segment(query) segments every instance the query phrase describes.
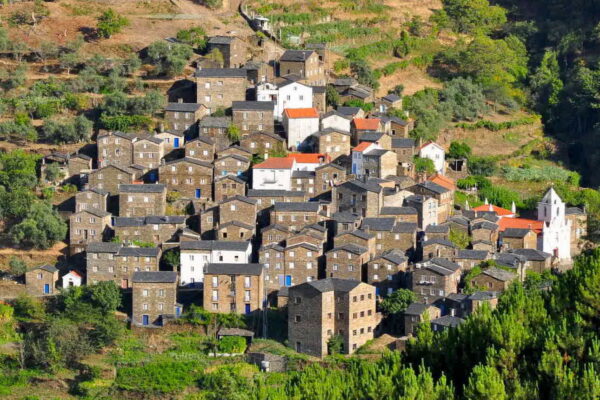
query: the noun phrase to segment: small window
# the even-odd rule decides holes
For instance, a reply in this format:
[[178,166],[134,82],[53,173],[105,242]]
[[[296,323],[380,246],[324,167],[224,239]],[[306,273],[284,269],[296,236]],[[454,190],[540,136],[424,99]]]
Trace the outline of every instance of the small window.
[[294,321],[297,323],[301,322],[301,316],[299,315],[295,315]]

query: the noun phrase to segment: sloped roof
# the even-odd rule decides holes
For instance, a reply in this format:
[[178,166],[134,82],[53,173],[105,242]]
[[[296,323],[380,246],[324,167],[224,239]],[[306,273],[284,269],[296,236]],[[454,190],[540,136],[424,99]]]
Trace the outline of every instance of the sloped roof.
[[245,69],[225,68],[204,68],[196,70],[194,77],[211,77],[234,78],[247,78],[247,73]]
[[376,131],[380,128],[379,127],[381,120],[377,118],[354,118],[353,120],[355,128],[358,130],[363,130]]
[[382,207],[380,213],[380,215],[416,215],[418,214],[417,210],[413,207],[403,206],[405,207]]
[[510,228],[525,229],[529,229],[534,231],[535,233],[540,234],[543,230],[543,221],[539,221],[535,220],[520,218],[501,218],[498,223],[500,232]]
[[170,102],[165,106],[165,110],[167,111],[180,112],[196,112],[201,106],[201,104],[197,103],[188,103]]
[[443,187],[451,191],[456,190],[456,185],[454,180],[446,176],[439,174],[437,174],[431,178],[430,177],[430,181]]
[[307,60],[314,52],[315,51],[309,50],[286,50],[280,58],[280,61],[297,62],[303,62]]
[[500,281],[506,282],[514,279],[518,276],[517,275],[511,272],[495,267],[490,267],[482,272],[482,274],[489,276]]
[[319,114],[316,108],[297,108],[293,109],[289,108],[284,109],[284,113],[288,119],[312,118],[319,118]]
[[317,202],[275,202],[274,207],[275,212],[316,212],[319,210],[320,204]]
[[119,192],[130,193],[161,193],[166,190],[166,186],[163,184],[119,184]]
[[289,153],[287,157],[294,159],[296,163],[300,163],[319,164],[329,159],[329,157],[327,154],[319,153]]
[[177,272],[173,271],[139,271],[133,273],[133,282],[142,283],[172,283],[176,282],[178,277]]
[[506,238],[523,238],[531,231],[530,229],[518,228],[508,228],[503,231],[502,236]]
[[486,204],[472,208],[473,211],[483,212],[487,211],[491,211],[495,212],[498,216],[503,216],[514,215],[514,213],[510,210],[506,209],[493,205],[484,205]]

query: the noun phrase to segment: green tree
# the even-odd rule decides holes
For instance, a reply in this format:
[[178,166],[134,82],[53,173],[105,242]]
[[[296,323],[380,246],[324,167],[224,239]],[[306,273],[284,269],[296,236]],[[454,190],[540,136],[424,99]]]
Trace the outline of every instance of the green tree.
[[461,230],[455,229],[450,229],[449,236],[449,240],[457,246],[458,248],[463,249],[467,248],[467,247],[470,243],[470,239],[469,234]]
[[13,151],[0,153],[0,184],[8,189],[15,190],[19,188],[32,188],[36,186],[37,182],[37,174],[36,170],[37,162],[40,157],[39,155],[27,153],[24,150],[18,149]]
[[9,236],[14,244],[19,244],[28,246],[32,246],[39,249],[47,249],[53,246],[55,243],[64,239],[67,232],[67,226],[63,219],[58,215],[57,211],[53,209],[51,205],[41,201],[32,204],[31,208],[24,219],[10,229]]
[[329,338],[327,343],[328,353],[331,355],[338,354],[342,353],[343,350],[344,340],[342,336],[338,334],[335,334]]
[[241,138],[241,133],[239,127],[231,123],[227,129],[226,134],[230,142],[234,143],[238,142]]
[[478,118],[488,110],[484,93],[483,88],[480,84],[475,83],[469,78],[463,78],[459,77],[447,82],[440,94],[441,101],[445,102],[447,107],[455,120],[472,120]]
[[122,31],[122,29],[130,24],[129,20],[125,17],[120,15],[115,11],[110,8],[103,12],[99,18],[98,16],[97,29],[98,35],[103,38],[109,38],[113,35]]
[[416,156],[415,155],[414,161],[415,171],[419,173],[425,173],[429,175],[435,173],[436,169],[435,170],[435,165],[431,159],[427,158],[423,158]]
[[540,64],[530,79],[530,83],[537,106],[538,110],[543,114],[547,116],[550,111],[559,104],[560,96],[564,86],[560,76],[560,69],[556,52],[552,51],[546,51]]
[[92,305],[104,314],[113,313],[121,304],[121,293],[119,287],[112,281],[103,281],[98,283],[86,286],[85,292],[85,296]]
[[331,85],[327,85],[326,90],[326,101],[327,105],[332,107],[337,108],[341,101],[340,95],[339,94],[337,90]]
[[505,390],[505,386],[501,376],[495,368],[478,364],[472,371],[465,389],[465,398],[469,400],[503,400],[507,398]]
[[168,265],[171,269],[175,271],[179,269],[180,263],[180,251],[177,249],[172,249],[165,251],[162,256],[162,258],[166,265]]
[[162,40],[152,43],[148,48],[148,61],[155,66],[156,75],[164,75],[171,77],[181,74],[187,64],[193,53],[191,46],[184,44],[172,44]]
[[47,165],[44,171],[44,178],[49,182],[55,182],[63,178],[64,177],[64,173],[63,172],[60,168],[57,163],[52,163]]
[[379,86],[379,83],[372,70],[368,63],[362,59],[351,60],[350,67],[352,73],[356,78],[358,82],[362,84],[370,87],[376,90]]
[[178,31],[176,36],[179,41],[183,43],[191,46],[195,48],[199,51],[203,51],[207,44],[207,36],[205,31],[201,26],[195,27]]
[[507,21],[506,10],[499,6],[490,6],[489,0],[443,0],[442,3],[446,14],[450,19],[453,29],[461,33],[489,33],[500,28]]
[[460,159],[464,158],[468,159],[472,153],[472,149],[467,143],[458,141],[452,141],[450,145],[447,157],[453,159]]
[[12,256],[9,261],[9,265],[10,273],[16,276],[19,276],[24,275],[28,268],[27,264],[21,259],[16,257],[17,256]]
[[384,314],[388,315],[397,314],[403,313],[410,304],[414,303],[417,299],[415,294],[413,291],[406,289],[398,289],[384,299],[380,304],[380,306]]
[[209,52],[206,56],[206,58],[211,60],[215,62],[220,66],[223,67],[224,63],[224,57],[220,50],[216,48],[215,48]]

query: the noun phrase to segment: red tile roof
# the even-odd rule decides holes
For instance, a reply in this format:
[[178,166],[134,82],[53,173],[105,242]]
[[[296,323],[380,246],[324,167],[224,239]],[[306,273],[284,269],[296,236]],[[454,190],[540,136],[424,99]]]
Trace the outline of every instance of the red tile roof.
[[368,142],[362,142],[354,148],[352,150],[357,152],[361,152],[365,151],[368,147],[372,145],[374,143]]
[[310,163],[317,164],[327,162],[331,158],[327,154],[315,153],[290,153],[287,157],[295,159],[296,163]]
[[253,168],[262,169],[291,169],[294,164],[294,158],[286,157],[271,157],[261,163],[254,165]]
[[437,174],[428,180],[439,185],[447,189],[452,191],[456,190],[456,186],[454,180],[446,176],[439,174]]
[[293,119],[300,118],[319,118],[319,114],[316,108],[312,107],[314,108],[303,108],[287,109],[289,108],[284,109],[284,112],[288,119],[289,118]]
[[530,229],[538,234],[542,233],[543,229],[543,222],[535,220],[520,218],[501,218],[498,223],[499,225],[499,229],[501,232],[508,228],[526,229]]
[[[497,215],[501,217],[510,215],[514,215],[514,213],[510,210],[506,209],[493,205],[491,205],[492,211],[496,213]],[[481,212],[490,211],[490,205],[480,205],[482,206],[474,207],[473,210],[476,211]]]
[[366,130],[377,131],[379,128],[380,123],[380,119],[376,118],[366,119],[368,118],[355,118],[353,121],[356,129],[359,130]]
[[74,270],[71,271],[66,275],[71,274],[73,275],[81,278],[81,275],[77,272]]

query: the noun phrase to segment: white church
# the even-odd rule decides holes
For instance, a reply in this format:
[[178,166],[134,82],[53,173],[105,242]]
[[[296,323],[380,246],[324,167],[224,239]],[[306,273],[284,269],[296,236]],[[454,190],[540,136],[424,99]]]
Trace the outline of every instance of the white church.
[[553,188],[550,188],[538,204],[538,220],[543,222],[542,232],[538,237],[538,249],[551,254],[561,260],[567,261],[571,259],[571,227],[572,221],[567,219],[565,213],[566,209],[565,204]]

